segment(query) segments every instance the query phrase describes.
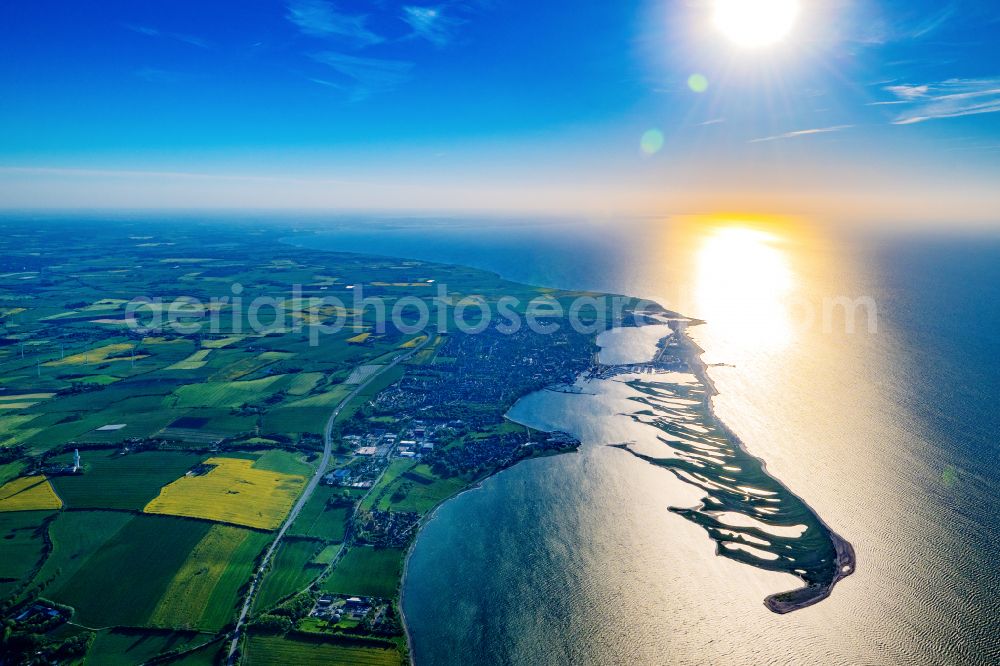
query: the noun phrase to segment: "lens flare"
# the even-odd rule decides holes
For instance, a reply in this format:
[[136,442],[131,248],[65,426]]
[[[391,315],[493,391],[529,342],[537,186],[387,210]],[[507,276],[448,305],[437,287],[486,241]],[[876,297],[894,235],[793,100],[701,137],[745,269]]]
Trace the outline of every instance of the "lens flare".
[[643,153],[647,155],[654,155],[662,149],[664,142],[664,135],[659,129],[650,129],[643,133],[640,142],[640,148]]
[[688,86],[693,92],[702,93],[707,90],[709,83],[707,78],[701,74],[695,73],[690,76],[687,82]]

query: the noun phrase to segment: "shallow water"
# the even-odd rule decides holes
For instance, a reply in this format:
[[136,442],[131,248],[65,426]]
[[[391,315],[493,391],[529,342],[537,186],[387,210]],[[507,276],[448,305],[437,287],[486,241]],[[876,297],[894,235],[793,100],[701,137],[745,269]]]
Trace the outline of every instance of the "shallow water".
[[[754,569],[717,556],[703,529],[668,511],[669,506],[695,506],[702,494],[646,462],[602,444],[639,438],[613,392],[596,396],[543,392],[524,398],[511,412],[519,421],[578,432],[585,443],[581,452],[520,464],[443,506],[419,536],[404,587],[404,604],[418,663],[719,663],[997,663],[1000,580],[996,457],[1000,390],[1000,240],[993,238],[886,236],[879,238],[846,237],[816,226],[760,228],[760,224],[646,221],[589,227],[445,225],[432,229],[388,226],[363,234],[336,232],[318,244],[477,265],[525,282],[641,295],[708,322],[692,331],[709,361],[717,388],[716,411],[770,470],[857,548],[858,571],[818,605],[779,617],[766,610],[760,600],[799,582],[791,576]],[[824,298],[870,295],[878,306],[878,332],[847,334],[839,324],[803,326],[803,310],[821,316]]]

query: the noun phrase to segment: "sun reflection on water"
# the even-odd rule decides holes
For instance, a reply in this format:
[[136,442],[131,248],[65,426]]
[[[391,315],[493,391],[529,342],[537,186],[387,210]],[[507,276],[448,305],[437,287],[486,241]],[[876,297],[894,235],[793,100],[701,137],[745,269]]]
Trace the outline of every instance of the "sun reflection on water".
[[695,257],[694,306],[700,317],[706,319],[719,337],[773,349],[781,349],[791,343],[793,337],[791,307],[795,278],[791,264],[783,245],[786,239],[772,231],[767,231],[736,221],[719,221],[704,237]]

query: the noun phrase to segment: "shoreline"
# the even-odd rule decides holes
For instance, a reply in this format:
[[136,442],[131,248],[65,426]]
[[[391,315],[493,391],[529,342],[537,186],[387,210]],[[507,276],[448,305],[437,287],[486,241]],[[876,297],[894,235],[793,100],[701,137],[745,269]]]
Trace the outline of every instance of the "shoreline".
[[[413,657],[412,638],[404,608],[405,583],[412,553],[415,548],[424,527],[436,518],[438,511],[446,504],[468,493],[482,488],[484,483],[521,464],[550,457],[570,454],[578,452],[582,444],[578,442],[575,448],[558,451],[548,451],[518,460],[485,476],[456,494],[441,500],[426,514],[419,521],[414,537],[407,547],[403,562],[403,567],[400,578],[399,593],[399,601],[400,619],[406,641],[408,661],[412,666],[415,662]],[[536,429],[508,418],[509,420],[532,430]],[[547,431],[553,434],[560,431]]]
[[[836,567],[834,576],[830,582],[822,585],[808,584],[800,588],[768,595],[763,602],[768,609],[777,614],[786,614],[815,604],[829,597],[837,583],[856,571],[856,558],[853,545],[831,528],[817,511],[800,496],[782,483],[783,488],[805,506],[826,530],[836,552]],[[714,382],[708,374],[708,366],[702,359],[704,351],[687,332],[687,327],[706,324],[703,320],[681,319],[676,331],[677,336],[684,341],[681,347],[684,352],[682,357],[692,372],[709,390],[706,403],[708,414],[719,429],[723,431],[733,444],[743,452],[759,461],[762,470],[773,479],[778,480],[768,470],[766,461],[752,453],[741,439],[716,413],[712,397],[720,394]],[[702,501],[700,508],[705,510],[706,504]],[[622,447],[634,455],[638,455],[626,447]]]
[[[669,337],[675,335],[683,342],[678,350],[691,372],[707,389],[707,413],[712,420],[743,453],[758,460],[763,471],[776,480],[767,469],[766,462],[749,451],[745,444],[715,411],[711,398],[720,393],[708,372],[708,366],[702,359],[704,351],[688,333],[687,327],[706,324],[703,320],[685,317],[661,307],[659,312],[654,313],[637,311],[634,315],[634,327],[665,324],[671,326],[671,332],[659,340],[654,355],[661,350]],[[786,614],[818,603],[829,597],[838,582],[856,571],[856,560],[853,545],[835,532],[807,502],[782,484],[786,491],[808,508],[825,530],[836,551],[836,573],[829,583],[821,585],[809,585],[768,595],[762,604],[773,613]],[[560,451],[520,460],[483,478],[457,494],[441,501],[423,518],[416,533],[405,554],[403,570],[400,579],[399,598],[400,618],[406,641],[409,664],[415,664],[412,636],[404,607],[405,585],[412,554],[425,526],[436,517],[441,507],[466,493],[481,488],[483,483],[520,463],[552,455],[561,455],[571,451]],[[598,361],[579,376],[586,377],[601,365]],[[609,444],[614,447],[623,449],[641,458],[645,456],[632,452],[626,445]],[[522,423],[526,428],[537,429]],[[707,508],[703,501],[700,508]],[[550,390],[550,386],[540,390]]]

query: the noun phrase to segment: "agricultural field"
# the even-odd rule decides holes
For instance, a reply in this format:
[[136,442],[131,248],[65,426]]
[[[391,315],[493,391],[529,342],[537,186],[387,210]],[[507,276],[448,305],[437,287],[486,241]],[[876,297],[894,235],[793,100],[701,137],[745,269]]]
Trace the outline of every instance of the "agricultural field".
[[197,518],[268,530],[278,528],[306,483],[302,476],[279,473],[256,468],[252,460],[224,457],[213,457],[204,461],[203,466],[209,469],[203,473],[187,475],[164,487],[157,496],[144,507],[143,512]]
[[399,586],[404,554],[404,550],[398,549],[357,546],[350,548],[337,564],[329,578],[323,584],[323,591],[335,593],[386,598],[393,598]]
[[155,627],[217,631],[231,619],[236,610],[239,588],[250,576],[254,562],[267,543],[268,537],[258,532],[226,525],[214,525],[191,551],[185,562],[177,571],[149,619],[149,624]]
[[133,629],[115,629],[97,632],[87,656],[86,664],[94,666],[130,666],[144,663],[166,652],[183,651],[197,647],[210,641],[212,637],[194,632],[148,631]]
[[38,416],[37,414],[13,414],[0,412],[0,446],[7,446],[17,444],[34,434],[41,431],[41,428],[33,428],[29,430],[24,426]]
[[312,563],[319,565],[330,565],[341,549],[341,544],[333,543],[325,546],[314,556]]
[[46,524],[56,514],[48,511],[17,511],[15,512],[0,512],[0,602],[4,601],[19,588],[21,583],[25,583],[45,554],[45,546],[44,535]]
[[56,394],[49,392],[36,392],[34,393],[0,394],[0,410],[22,410],[33,406],[45,400],[52,398]]
[[176,408],[198,408],[213,407],[228,408],[237,407],[245,403],[251,403],[264,400],[278,391],[287,381],[287,377],[277,375],[254,380],[210,382],[182,386],[176,390],[172,399],[166,404]]
[[457,478],[441,478],[436,475],[425,465],[418,465],[406,471],[394,479],[380,496],[375,505],[380,510],[428,512],[444,500],[460,492],[467,484],[464,480]]
[[201,349],[184,359],[166,367],[165,370],[196,370],[202,368],[207,364],[206,360],[212,349]]
[[311,475],[314,470],[314,466],[304,460],[302,454],[298,454],[279,449],[271,449],[262,454],[253,461],[253,469],[270,471],[288,475],[295,475],[305,477]]
[[[75,226],[54,234],[43,225],[0,222],[0,322],[0,597],[21,605],[39,597],[74,608],[73,623],[48,634],[32,659],[43,662],[51,647],[89,626],[97,631],[85,664],[130,664],[215,641],[170,663],[192,666],[216,662],[262,553],[318,468],[325,426],[333,411],[362,383],[379,375],[343,408],[333,425],[334,469],[355,469],[361,482],[317,487],[278,547],[251,605],[255,616],[318,579],[324,591],[381,598],[396,603],[404,555],[398,526],[421,515],[474,480],[474,473],[434,474],[425,448],[422,461],[401,457],[392,441],[415,438],[434,442],[435,452],[462,445],[431,435],[451,420],[464,420],[462,443],[491,431],[505,407],[459,393],[513,396],[514,389],[473,378],[468,386],[439,380],[484,359],[515,357],[496,343],[466,352],[454,346],[455,335],[376,329],[373,308],[355,313],[346,286],[362,285],[391,302],[404,294],[433,299],[432,283],[448,281],[453,293],[534,296],[538,289],[499,281],[494,275],[460,267],[309,250],[280,242],[291,232],[262,226],[173,224],[151,228],[140,222]],[[289,309],[304,303],[288,296],[292,285],[303,285],[303,297],[338,295],[348,306],[312,306],[268,332],[253,331],[247,312],[217,307],[218,327],[200,332],[131,330],[124,322],[125,304],[136,295],[164,298],[141,318],[163,315],[167,302],[181,294],[202,301],[231,296],[238,281],[245,304],[257,296],[272,297]],[[242,625],[244,663],[399,664],[407,657],[396,626],[384,618],[376,629],[355,628],[361,640],[395,642],[395,648],[365,647],[252,634]],[[301,326],[361,315],[315,345]],[[355,506],[364,502],[364,520],[383,521],[364,532],[390,548],[356,544]],[[81,452],[82,474],[55,474],[72,461],[74,448]],[[424,343],[430,334],[434,341],[388,371],[385,366]],[[371,456],[353,455],[362,444],[378,450]],[[455,455],[445,461],[459,469],[464,460]]]
[[274,605],[285,596],[301,590],[322,573],[325,567],[313,563],[315,557],[323,547],[323,543],[318,541],[298,538],[286,538],[281,544],[267,574],[264,579],[259,595],[256,600],[256,608],[267,609]]
[[210,523],[166,516],[136,515],[89,556],[74,575],[45,589],[45,596],[76,609],[75,621],[94,628],[116,626],[143,626],[147,624],[164,594],[192,551],[212,527]]
[[48,528],[49,539],[52,544],[52,550],[35,578],[35,582],[47,589],[61,586],[71,580],[91,556],[132,520],[133,514],[121,511],[64,511],[55,515]]
[[206,349],[221,349],[245,339],[246,336],[242,335],[235,335],[214,339],[207,339],[202,341],[201,346]]
[[289,534],[297,536],[312,537],[340,543],[344,537],[347,520],[353,510],[350,504],[346,504],[335,506],[330,504],[331,500],[342,498],[344,491],[326,486],[319,486],[306,504],[289,530]]
[[288,384],[287,390],[290,395],[297,396],[302,396],[308,394],[315,388],[324,377],[323,373],[315,372],[300,373],[295,375]]
[[69,355],[57,360],[48,361],[43,365],[51,367],[80,366],[94,364],[101,364],[113,361],[120,361],[130,362],[134,360],[140,360],[148,356],[140,354],[133,355],[134,344],[129,343],[113,343],[83,351],[79,353]]
[[0,486],[18,477],[23,471],[26,464],[22,461],[16,461],[8,463],[0,464]]
[[[141,452],[123,455],[116,449],[98,449],[81,451],[81,458],[84,474],[57,476],[52,478],[51,483],[68,508],[75,509],[111,509],[140,510],[159,494],[162,487],[176,480],[204,459],[203,455],[188,452],[160,451]],[[62,463],[69,463],[72,458],[69,453],[54,459]]]
[[45,476],[30,476],[16,478],[0,486],[0,512],[49,510],[62,508],[62,502]]
[[317,641],[288,639],[272,636],[252,636],[248,641],[245,662],[249,666],[270,666],[276,664],[294,664],[298,666],[328,666],[332,664],[347,666],[399,666],[402,662],[399,653],[394,650],[343,645]]

